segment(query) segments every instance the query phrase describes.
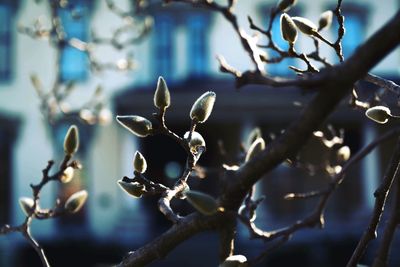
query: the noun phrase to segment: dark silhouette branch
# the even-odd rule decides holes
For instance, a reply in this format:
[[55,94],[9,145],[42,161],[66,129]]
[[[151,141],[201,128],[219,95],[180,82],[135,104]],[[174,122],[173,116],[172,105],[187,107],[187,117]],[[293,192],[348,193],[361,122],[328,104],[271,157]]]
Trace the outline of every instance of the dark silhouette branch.
[[374,192],[375,201],[375,205],[373,211],[373,213],[367,228],[363,234],[352,256],[347,265],[347,267],[353,267],[357,265],[364,253],[370,241],[371,241],[377,237],[377,228],[383,213],[385,206],[387,197],[391,188],[393,182],[395,178],[398,174],[400,165],[400,138],[394,151],[383,180],[382,181],[378,189]]
[[396,229],[400,223],[400,181],[399,176],[400,178],[400,174],[397,170],[395,180],[396,184],[394,202],[392,211],[391,216],[388,221],[386,225],[380,245],[377,251],[377,254],[373,263],[371,267],[377,267],[388,266],[388,258],[391,250],[391,246],[395,235]]

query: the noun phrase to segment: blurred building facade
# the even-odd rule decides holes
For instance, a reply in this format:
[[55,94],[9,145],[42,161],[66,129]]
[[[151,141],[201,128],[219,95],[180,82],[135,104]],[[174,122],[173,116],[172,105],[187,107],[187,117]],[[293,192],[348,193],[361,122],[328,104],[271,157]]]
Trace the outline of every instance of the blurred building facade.
[[[219,73],[216,55],[223,55],[231,65],[241,70],[251,69],[251,63],[231,26],[218,14],[184,5],[162,6],[152,0],[147,12],[154,17],[154,29],[145,41],[133,47],[134,58],[140,63],[137,70],[125,73],[106,71],[100,74],[91,74],[84,55],[72,48],[64,51],[60,67],[65,78],[78,81],[78,88],[71,96],[71,106],[78,106],[91,96],[95,87],[100,83],[111,100],[110,107],[118,115],[134,114],[150,118],[154,110],[152,99],[158,76],[163,75],[171,90],[172,104],[167,113],[167,124],[182,135],[190,126],[189,111],[192,104],[204,91],[213,90],[217,93],[217,101],[211,119],[197,129],[207,141],[207,152],[199,163],[203,166],[216,169],[224,162],[234,163],[240,150],[240,143],[254,127],[259,126],[266,138],[272,133],[277,134],[299,115],[301,108],[292,103],[306,103],[312,95],[290,89],[278,94],[271,88],[248,86],[237,92],[232,77]],[[171,185],[184,166],[185,155],[177,145],[162,137],[137,139],[114,122],[105,126],[81,126],[82,149],[78,156],[85,167],[66,189],[54,183],[41,196],[42,205],[52,206],[56,197],[83,188],[89,191],[88,203],[80,215],[34,223],[32,231],[50,255],[58,255],[65,249],[72,250],[75,256],[83,259],[80,266],[100,266],[93,263],[110,263],[116,261],[129,249],[133,249],[154,237],[170,225],[156,209],[156,199],[131,199],[118,188],[116,181],[125,175],[132,176],[132,155],[139,149],[148,160],[148,176]],[[31,195],[29,184],[39,182],[41,171],[49,159],[62,160],[62,139],[71,120],[66,120],[65,125],[53,129],[44,121],[39,109],[40,103],[29,78],[34,72],[50,87],[54,78],[55,53],[46,41],[35,40],[16,31],[18,23],[29,25],[39,16],[48,14],[49,8],[45,2],[1,0],[0,8],[0,225],[7,223],[16,225],[25,219],[18,205],[18,198]],[[327,266],[324,261],[336,258],[339,262],[331,261],[330,266],[338,266],[347,259],[369,217],[373,204],[373,193],[378,184],[388,160],[390,143],[372,153],[349,174],[349,178],[338,191],[327,210],[327,228],[323,231],[304,231],[296,235],[286,249],[305,263],[297,266]],[[285,226],[311,211],[313,202],[293,203],[281,200],[286,193],[311,190],[326,183],[328,179],[323,179],[281,166],[257,186],[257,194],[266,196],[265,204],[261,206],[257,222],[267,229]],[[399,0],[386,0],[384,4],[370,0],[344,1],[343,11],[346,16],[346,36],[343,42],[345,57],[349,56],[360,44],[388,20],[400,8]],[[65,18],[67,35],[89,41],[91,28],[106,36],[119,26],[120,19],[108,10],[105,1],[75,1],[90,11],[79,23]],[[385,131],[385,127],[378,127],[343,104],[329,121],[334,127],[346,129],[345,143],[355,152]],[[0,266],[26,266],[30,260],[37,260],[33,250],[18,235],[0,236]],[[258,25],[266,25],[270,8],[277,2],[264,0],[242,1],[236,5],[240,25],[250,34],[246,17],[250,14]],[[288,14],[303,16],[316,22],[322,12],[335,6],[335,1],[298,1],[298,5]],[[373,73],[399,82],[400,53],[397,49],[374,69]],[[191,187],[218,194],[217,171],[204,180],[192,180]],[[286,60],[279,64],[266,67],[268,72],[283,76],[294,75],[286,66],[299,64],[292,60]],[[247,242],[246,229],[240,229],[239,250],[251,254],[262,248]],[[214,248],[202,243],[216,237],[202,236],[189,243],[188,247],[216,254]],[[97,54],[103,61],[116,61],[123,55],[114,49],[98,48]],[[301,37],[296,45],[297,50],[309,51],[312,41]],[[334,52],[322,44],[321,51],[331,62],[336,62]],[[72,266],[74,258],[62,260],[54,256],[55,266]],[[286,256],[279,255],[267,266],[285,266]],[[273,27],[273,39],[284,47],[277,22]],[[183,202],[172,203],[184,213],[191,212],[190,207]],[[181,262],[174,262],[182,267],[192,254],[181,247],[186,257],[180,256]],[[224,143],[229,156],[222,158],[218,148],[220,141]],[[129,0],[115,0],[118,7],[129,9]],[[164,263],[158,263],[153,266],[171,266],[172,256]],[[334,38],[334,31],[326,30],[323,35],[330,39]],[[315,249],[320,258],[311,255],[306,247]]]

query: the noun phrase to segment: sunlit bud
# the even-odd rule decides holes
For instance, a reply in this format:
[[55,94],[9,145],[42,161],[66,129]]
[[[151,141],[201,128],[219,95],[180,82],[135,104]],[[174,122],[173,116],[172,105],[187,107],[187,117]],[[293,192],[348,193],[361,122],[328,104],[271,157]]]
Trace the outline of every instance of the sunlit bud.
[[73,179],[74,175],[74,168],[70,166],[68,167],[67,167],[61,175],[60,177],[60,181],[63,183],[67,183],[71,181]]
[[[201,135],[201,134],[195,131],[192,134],[191,139],[189,142],[189,146],[192,153],[198,153],[199,148],[203,147],[204,149],[206,146],[206,144],[204,139]],[[189,131],[184,134],[184,139],[188,139],[189,137],[190,132]]]
[[292,19],[296,25],[299,30],[303,33],[308,35],[312,35],[317,32],[317,26],[311,21],[305,18],[301,17],[292,17]]
[[369,108],[365,113],[367,117],[376,122],[381,124],[385,124],[389,119],[391,116],[391,114],[390,109],[384,106],[374,106],[376,107]]
[[320,16],[318,24],[319,24],[318,28],[318,32],[319,31],[325,28],[329,28],[331,26],[333,17],[333,12],[330,10],[326,10],[328,11],[323,12]]
[[83,206],[85,203],[88,196],[88,194],[86,190],[81,190],[71,195],[65,203],[64,207],[67,211],[71,213],[75,213],[79,211]]
[[343,162],[347,161],[350,157],[351,153],[350,148],[347,146],[342,146],[337,152],[337,157],[339,162]]
[[112,114],[110,110],[106,108],[102,108],[99,113],[98,116],[99,123],[102,125],[106,125],[110,123],[112,118]]
[[85,109],[80,110],[79,114],[80,118],[86,122],[86,123],[90,124],[94,124],[96,121],[96,117],[91,110],[85,108]]
[[297,29],[295,24],[291,17],[285,13],[281,15],[281,21],[280,19],[281,25],[281,32],[282,38],[292,44],[296,41],[297,37]]
[[154,104],[156,107],[160,109],[164,109],[170,106],[170,93],[168,89],[167,85],[163,77],[160,76],[158,80],[157,87],[154,96]]
[[248,266],[247,262],[247,258],[243,255],[232,255],[225,259],[225,261],[218,266],[221,267],[246,267]]
[[134,116],[117,116],[116,118],[119,123],[131,132],[136,135],[140,137],[145,137],[151,134],[152,128],[152,123],[148,120],[147,119],[140,116],[132,115]]
[[31,198],[26,197],[22,197],[19,199],[19,203],[22,210],[26,216],[28,216],[33,212],[34,200]]
[[145,191],[145,186],[137,182],[125,182],[121,180],[118,180],[117,182],[118,184],[123,190],[124,191],[131,196],[135,197],[136,198],[140,198]]
[[278,2],[277,6],[278,10],[282,11],[280,12],[285,12],[289,10],[292,6],[296,4],[297,0],[282,0]]
[[71,125],[65,137],[64,142],[64,150],[67,155],[71,155],[75,153],[78,150],[79,146],[79,138],[78,129],[76,125]]
[[216,98],[216,94],[213,92],[209,91],[200,96],[195,102],[192,107],[190,113],[190,118],[197,123],[202,123],[206,121],[210,115],[212,111]]
[[138,151],[136,151],[134,157],[133,163],[134,169],[136,172],[143,173],[146,171],[147,167],[147,163],[145,159],[142,154]]
[[250,160],[260,153],[265,149],[265,142],[263,138],[257,138],[252,144],[248,150],[245,160],[246,162]]
[[185,193],[187,201],[193,206],[196,210],[205,215],[211,215],[217,212],[218,211],[222,211],[223,209],[219,207],[215,199],[211,196],[207,194],[198,191],[194,191],[190,190]]

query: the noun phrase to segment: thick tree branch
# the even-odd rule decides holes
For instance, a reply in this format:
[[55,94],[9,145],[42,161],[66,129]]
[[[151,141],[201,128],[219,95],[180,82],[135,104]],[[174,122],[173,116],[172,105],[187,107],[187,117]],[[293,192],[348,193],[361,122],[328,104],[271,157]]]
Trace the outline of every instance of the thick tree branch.
[[203,231],[216,229],[222,226],[226,221],[228,214],[221,213],[211,216],[203,216],[197,213],[193,213],[180,220],[178,224],[174,224],[171,228],[160,236],[144,246],[138,249],[125,258],[117,267],[138,267],[145,266],[149,263],[157,259],[162,259],[179,244],[196,234]]
[[306,142],[311,135],[334,109],[339,102],[349,93],[354,83],[366,75],[368,71],[396,47],[400,42],[400,33],[393,34],[393,31],[400,26],[400,11],[389,22],[369,39],[357,50],[355,54],[342,64],[324,71],[319,74],[314,75],[317,80],[324,76],[324,83],[319,87],[319,91],[309,105],[305,108],[300,116],[285,132],[282,136],[269,145],[265,151],[245,164],[229,178],[230,182],[224,198],[226,206],[238,207],[242,201],[250,187],[262,177],[262,175],[273,169],[280,163],[291,156],[295,155]]

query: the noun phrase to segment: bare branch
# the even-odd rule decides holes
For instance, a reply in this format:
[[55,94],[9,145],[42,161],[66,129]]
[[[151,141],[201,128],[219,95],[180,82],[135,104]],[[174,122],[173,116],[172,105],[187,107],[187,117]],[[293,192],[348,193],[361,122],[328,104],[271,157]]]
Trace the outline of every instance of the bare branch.
[[347,267],[355,267],[363,255],[370,241],[377,237],[377,228],[384,210],[385,205],[387,196],[391,188],[393,181],[398,174],[400,165],[400,139],[399,139],[387,169],[385,176],[380,185],[378,189],[374,192],[375,200],[375,204],[372,216],[370,220],[367,228],[361,238],[351,258],[347,264]]

